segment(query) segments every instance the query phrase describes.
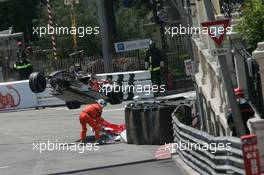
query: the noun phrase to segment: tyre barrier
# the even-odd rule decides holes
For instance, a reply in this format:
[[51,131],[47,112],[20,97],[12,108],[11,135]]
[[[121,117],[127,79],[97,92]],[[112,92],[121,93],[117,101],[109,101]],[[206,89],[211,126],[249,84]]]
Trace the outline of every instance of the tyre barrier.
[[[128,83],[129,87],[133,87],[134,85],[134,83],[135,79],[134,81],[135,75],[136,74],[131,73],[133,74],[128,75],[130,76],[129,79]],[[127,100],[132,100],[134,96],[134,93],[132,88],[129,88],[129,92],[126,94],[128,95]]]
[[109,103],[114,105],[115,104],[121,104],[123,101],[124,96],[123,98],[123,93],[121,90],[120,92],[116,90],[112,90],[112,91],[107,93],[106,95],[109,99],[108,100]]
[[127,138],[127,144],[134,144],[141,145],[145,144],[154,145],[161,145],[167,143],[171,143],[173,140],[173,136],[172,123],[171,114],[177,106],[177,103],[157,102],[147,102],[139,104],[131,103],[126,105],[125,112],[125,118]]

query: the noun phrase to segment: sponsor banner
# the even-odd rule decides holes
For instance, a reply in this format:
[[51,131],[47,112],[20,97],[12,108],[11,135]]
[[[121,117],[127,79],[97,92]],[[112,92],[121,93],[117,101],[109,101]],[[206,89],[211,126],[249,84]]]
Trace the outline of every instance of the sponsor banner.
[[260,163],[259,154],[259,150],[257,142],[257,138],[256,135],[252,134],[253,135],[246,135],[241,137],[242,145],[242,150],[244,161],[245,174],[248,175],[260,175]]
[[30,89],[29,85],[28,80],[24,80],[26,81],[19,81],[3,83],[0,83],[0,111],[5,110],[10,110],[17,109],[34,107],[38,106],[38,104],[36,96]]
[[149,48],[149,45],[150,39],[139,39],[141,40],[126,41],[122,42],[118,42],[113,45],[115,45],[115,49],[117,53],[121,52],[125,52],[134,50],[145,49]]
[[192,74],[192,68],[193,66],[192,61],[193,60],[189,59],[184,61],[185,67],[185,71],[187,76],[191,76]]

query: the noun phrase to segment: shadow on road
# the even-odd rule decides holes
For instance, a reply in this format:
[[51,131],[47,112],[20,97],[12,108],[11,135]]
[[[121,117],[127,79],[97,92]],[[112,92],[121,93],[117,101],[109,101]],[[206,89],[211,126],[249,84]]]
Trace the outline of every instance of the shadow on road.
[[[93,168],[77,170],[72,171],[55,173],[49,174],[47,175],[53,175],[72,174],[86,174],[91,172],[96,174],[96,172],[100,171],[100,175],[103,171],[104,173],[102,174],[109,172],[118,171],[118,170],[122,171],[122,167],[124,167],[126,169],[129,167],[131,167],[132,172],[134,171],[133,175],[134,174],[138,174],[140,173],[135,173],[135,171],[139,171],[140,168],[135,168],[138,167],[142,167],[147,168],[148,166],[148,165],[152,164],[152,166],[148,168],[152,169],[150,172],[153,172],[153,166],[154,165],[158,163],[160,166],[164,166],[165,168],[169,165],[167,164],[172,164],[174,167],[176,171],[177,169],[177,168],[175,164],[171,159],[166,160],[162,160],[150,159],[149,160],[139,161],[126,163],[113,165],[97,167]],[[127,171],[128,174],[131,171]],[[184,174],[182,173],[180,173],[180,175]],[[175,171],[172,172],[175,174]],[[160,170],[160,167],[156,167],[159,168]],[[154,175],[153,173],[150,174]],[[166,175],[168,174],[166,173],[165,173]],[[179,174],[178,172],[177,174]],[[169,173],[168,175],[170,175]]]

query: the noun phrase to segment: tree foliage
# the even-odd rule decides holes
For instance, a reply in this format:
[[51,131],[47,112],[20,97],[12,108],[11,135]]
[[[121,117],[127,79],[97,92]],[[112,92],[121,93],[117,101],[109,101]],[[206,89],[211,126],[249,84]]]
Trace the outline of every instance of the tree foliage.
[[138,9],[128,8],[127,8],[121,7],[116,14],[116,18],[117,24],[116,22],[117,27],[118,39],[122,41],[123,40],[129,40],[133,39],[142,38],[146,37],[147,33],[145,32],[143,27],[144,21],[144,16],[141,16]]
[[119,41],[130,40],[132,39],[143,38],[147,36],[147,34],[143,27],[143,24],[146,23],[146,19],[147,15],[151,12],[149,7],[147,1],[141,0],[131,1],[130,6],[128,7],[124,7],[121,0],[117,1],[116,2],[116,7],[117,5],[116,12],[116,25],[117,29],[118,37],[117,37]]
[[241,35],[247,46],[251,51],[255,49],[257,45],[258,42],[264,41],[264,1],[262,0],[246,0],[242,14],[242,16],[241,21],[238,26],[238,30]]
[[[90,0],[89,4],[85,1],[80,1],[80,4],[76,5],[74,9],[76,17],[77,28],[80,27],[95,27],[100,26],[97,19],[96,4],[96,0]],[[64,5],[63,1],[52,1],[53,21],[55,27],[66,27],[70,30],[72,26],[71,24],[70,7],[65,5]],[[81,49],[85,50],[85,54],[92,55],[100,53],[100,35],[86,35],[82,36],[77,34],[77,39],[78,49],[81,50]],[[56,36],[57,46],[62,49],[64,54],[68,55],[69,53],[73,51],[73,38],[71,34],[61,34]],[[41,12],[38,17],[37,24],[39,26],[47,26],[48,20],[47,8],[45,4],[42,4],[39,8]],[[43,48],[51,47],[51,35],[45,35],[40,38],[36,44]]]
[[13,27],[14,31],[17,32],[23,32],[28,36],[30,37],[32,32],[32,21],[37,15],[37,7],[40,2],[40,0],[8,0],[10,1],[2,2],[0,4],[0,17],[1,21],[0,26],[0,30],[5,30],[9,28],[9,27]]
[[[44,35],[41,37],[35,35],[33,39],[32,37],[33,27],[47,27],[48,23],[48,16],[46,0],[9,0],[9,1],[0,3],[0,17],[1,21],[0,26],[0,30],[4,30],[10,27],[14,27],[15,32],[24,32],[26,36],[29,34],[34,42],[30,44],[41,47],[39,49],[46,49],[51,48],[51,35]],[[130,1],[129,7],[124,7],[123,0],[114,0],[114,8],[115,12],[117,37],[116,38],[117,41],[131,40],[146,37],[147,34],[142,25],[146,22],[146,17],[151,11],[148,5],[148,1],[140,0],[136,0]],[[97,12],[96,0],[81,0],[79,4],[75,6],[75,10],[77,26],[86,27],[90,26],[95,27],[100,26],[99,24]],[[59,26],[71,28],[70,7],[65,5],[63,0],[51,0],[54,22],[55,26]],[[101,35],[84,35],[84,37],[77,37],[78,50],[84,49],[87,56],[88,55],[96,55],[101,54]],[[56,35],[57,47],[63,51],[62,53],[66,55],[73,51],[73,40],[72,35]]]

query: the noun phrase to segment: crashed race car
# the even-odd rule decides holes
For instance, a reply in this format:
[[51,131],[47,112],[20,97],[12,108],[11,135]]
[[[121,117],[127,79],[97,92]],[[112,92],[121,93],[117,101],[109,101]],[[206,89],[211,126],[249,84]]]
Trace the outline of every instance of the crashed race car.
[[83,104],[90,104],[94,103],[99,99],[103,99],[112,104],[118,104],[122,103],[123,99],[123,92],[115,92],[112,85],[113,83],[112,81],[107,79],[105,80],[98,80],[90,74],[79,74],[77,75],[63,70],[61,71],[56,71],[47,76],[41,72],[34,72],[30,75],[29,80],[29,86],[31,90],[35,93],[39,93],[44,92],[46,88],[51,88],[51,94],[56,97],[64,101],[66,105],[69,109],[75,109],[79,108]]

